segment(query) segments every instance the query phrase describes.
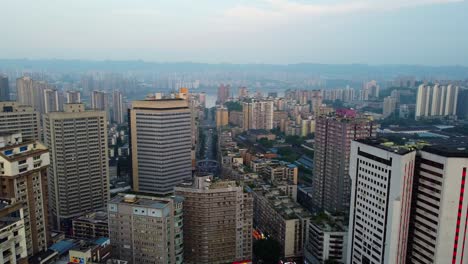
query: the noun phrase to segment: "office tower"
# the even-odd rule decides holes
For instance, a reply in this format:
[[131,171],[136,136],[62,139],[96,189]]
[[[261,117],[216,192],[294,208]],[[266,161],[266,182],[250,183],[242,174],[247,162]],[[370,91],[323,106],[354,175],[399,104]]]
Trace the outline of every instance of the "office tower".
[[391,147],[391,145],[385,145],[375,140],[358,140],[351,143],[350,173],[352,184],[351,204],[349,222],[348,259],[346,263],[390,263],[394,264],[405,263],[409,226],[409,213],[411,208],[412,188],[416,151],[405,148]]
[[48,220],[47,169],[49,165],[49,153],[46,147],[36,140],[23,140],[20,133],[6,135],[0,136],[0,148],[1,152],[0,157],[0,197],[5,197],[13,199],[21,204],[23,212],[27,247],[27,255],[30,256],[44,250],[47,250],[49,241]]
[[124,102],[122,93],[119,91],[113,91],[112,96],[112,100],[113,106],[112,111],[113,115],[112,121],[118,124],[121,124],[125,122],[125,118],[126,108]]
[[66,103],[70,104],[73,103],[81,103],[81,95],[80,91],[67,91],[66,94]]
[[432,86],[426,85],[419,85],[416,106],[416,112],[415,116],[416,120],[423,118],[434,118],[450,116],[455,116],[457,108],[458,94],[459,86],[449,85],[446,86],[437,84]]
[[241,87],[239,87],[238,90],[238,98],[241,99],[248,98],[248,91],[247,87],[243,86]]
[[228,125],[229,119],[228,109],[224,107],[217,107],[216,110],[216,127],[222,127]]
[[396,98],[389,96],[384,98],[383,107],[383,117],[385,118],[390,116],[395,112],[396,108]]
[[237,261],[248,260],[252,260],[252,235],[253,209],[253,199],[250,193],[245,193],[242,186],[237,186],[236,181],[230,181],[224,180],[212,182],[212,176],[196,176],[193,183],[184,184],[175,188],[176,196],[181,196],[184,200],[184,206],[183,210],[184,220],[183,234],[184,234],[185,263],[201,264],[230,263]]
[[103,211],[98,211],[96,212],[86,213],[83,215],[76,218],[72,220],[73,236],[78,238],[85,239],[97,239],[103,237],[109,237],[108,222],[108,216],[107,212]]
[[230,85],[226,85],[222,84],[218,87],[217,102],[219,104],[224,104],[230,96]]
[[191,113],[187,101],[180,99],[160,99],[158,100],[150,100],[136,101],[132,102],[132,107],[129,111],[130,146],[132,162],[132,169],[133,189],[136,191],[158,194],[165,194],[172,193],[175,186],[184,181],[192,177],[191,140]]
[[457,112],[457,117],[460,119],[468,119],[468,89],[460,89],[458,96],[457,109],[456,114]]
[[411,211],[411,216],[408,246],[407,263],[467,263],[468,246],[466,246],[466,233],[468,222],[468,197],[466,187],[466,179],[468,167],[468,150],[465,145],[452,147],[439,145],[431,147],[424,147],[417,158],[413,192],[413,207]]
[[10,101],[8,102],[0,102],[0,133],[14,133],[21,132],[23,140],[39,140],[41,135],[40,134],[40,116],[38,112],[34,110],[31,106],[25,106],[21,105],[17,102]]
[[49,191],[52,220],[53,227],[67,232],[71,227],[71,219],[86,212],[101,209],[106,206],[109,196],[109,171],[107,157],[108,150],[107,143],[107,126],[105,111],[84,111],[84,104],[65,104],[63,112],[52,112],[44,115],[45,144],[49,147],[51,158],[51,163],[48,170],[49,186]]
[[308,230],[308,239],[304,249],[306,262],[304,263],[318,264],[331,262],[332,263],[347,263],[346,255],[347,251],[348,234],[347,227],[343,224],[342,220],[337,217],[321,213],[311,218]]
[[112,252],[114,258],[126,261],[131,264],[146,263],[161,263],[178,264],[184,262],[183,256],[184,252],[183,243],[183,212],[182,199],[176,196],[171,198],[167,198],[158,196],[119,194],[110,201],[108,205],[109,229]]
[[271,130],[273,127],[273,120],[274,106],[273,101],[254,100],[248,104],[247,102],[243,103],[243,130],[245,131],[253,129],[260,129]]
[[23,211],[21,203],[16,201],[2,198],[0,201],[0,235],[2,242],[0,245],[0,263],[7,263],[28,264],[28,259],[26,245],[25,228],[23,216]]
[[45,89],[44,92],[44,113],[55,112],[59,111],[60,106],[59,99],[59,95],[57,90],[53,89]]
[[377,125],[365,118],[354,117],[356,113],[351,110],[347,110],[342,112],[338,112],[335,116],[321,116],[316,119],[315,142],[314,167],[314,172],[312,181],[314,188],[313,203],[318,210],[325,210],[329,212],[346,212],[349,208],[349,204],[351,185],[349,174],[349,161],[351,140],[371,137],[375,137]]
[[9,101],[10,99],[10,94],[8,77],[0,74],[0,101]]

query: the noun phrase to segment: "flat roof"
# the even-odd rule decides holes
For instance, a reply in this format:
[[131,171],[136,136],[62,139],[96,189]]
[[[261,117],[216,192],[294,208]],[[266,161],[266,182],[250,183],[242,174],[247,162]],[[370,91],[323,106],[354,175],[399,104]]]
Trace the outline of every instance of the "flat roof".
[[467,143],[463,145],[454,146],[446,145],[438,145],[426,146],[421,150],[427,152],[446,157],[451,157],[468,158],[468,143]]
[[408,146],[398,145],[394,145],[394,143],[390,141],[386,141],[382,138],[373,138],[371,139],[357,139],[354,141],[361,143],[378,148],[384,150],[400,155],[404,155],[411,152],[415,151],[416,150]]

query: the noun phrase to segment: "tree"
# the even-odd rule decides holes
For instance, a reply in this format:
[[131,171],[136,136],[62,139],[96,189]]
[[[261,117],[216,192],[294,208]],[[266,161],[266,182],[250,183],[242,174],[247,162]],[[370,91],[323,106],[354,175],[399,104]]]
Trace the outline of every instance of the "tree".
[[271,238],[260,240],[255,241],[253,245],[253,249],[254,255],[257,261],[261,261],[264,263],[278,263],[280,259],[281,255],[281,246],[278,241],[275,240]]

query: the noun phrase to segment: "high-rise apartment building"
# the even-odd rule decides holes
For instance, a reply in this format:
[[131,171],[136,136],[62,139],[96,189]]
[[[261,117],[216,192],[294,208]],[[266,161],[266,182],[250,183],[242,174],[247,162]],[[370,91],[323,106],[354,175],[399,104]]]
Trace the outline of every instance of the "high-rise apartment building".
[[0,74],[0,101],[9,101],[10,99],[10,94],[8,77]]
[[409,229],[407,263],[468,263],[467,255],[468,251],[466,231],[468,224],[468,198],[466,186],[468,166],[468,147],[464,146],[439,146],[424,147],[420,152],[416,160],[416,169],[413,184],[413,207],[411,211],[411,225]]
[[95,212],[87,213],[72,220],[73,236],[78,238],[85,239],[98,239],[104,237],[109,237],[108,222],[108,215],[106,211],[99,211]]
[[387,96],[389,97],[385,97],[383,103],[383,116],[384,118],[388,117],[394,113],[395,113],[397,101],[395,97]]
[[30,256],[48,248],[49,237],[48,224],[48,211],[47,168],[49,164],[49,153],[46,147],[37,141],[33,140],[22,140],[21,133],[0,136],[0,197],[4,197],[15,200],[21,203],[23,212],[28,256]]
[[414,172],[416,151],[406,148],[400,148],[382,144],[376,139],[353,141],[351,145],[350,174],[352,181],[352,190],[349,223],[348,258],[347,263],[392,263],[396,264],[405,263],[409,226],[409,221],[411,206],[413,174]]
[[130,146],[132,162],[132,169],[133,189],[136,191],[158,194],[167,194],[172,193],[175,186],[192,177],[192,165],[191,150],[192,146],[191,137],[191,114],[190,109],[186,100],[178,99],[149,100],[137,101],[132,102],[132,107],[129,111]]
[[456,115],[458,96],[459,87],[454,85],[446,85],[448,86],[438,84],[431,86],[423,84],[419,86],[417,95],[416,110],[415,116],[416,120],[423,118],[437,118],[447,116],[454,116]]
[[228,125],[229,121],[229,116],[228,109],[224,107],[221,106],[216,108],[216,127],[222,127]]
[[40,131],[40,114],[36,111],[31,106],[27,106],[21,105],[17,102],[11,101],[6,102],[0,102],[0,133],[21,133],[24,140],[39,140],[41,136]]
[[271,130],[273,127],[274,105],[273,101],[254,100],[248,104],[247,102],[243,103],[243,130],[245,131],[253,129],[260,129]]
[[240,87],[238,89],[238,98],[241,99],[248,98],[248,88],[244,86]]
[[218,87],[217,102],[219,104],[224,104],[230,96],[230,90],[231,86],[230,85],[226,85],[222,84]]
[[213,181],[211,176],[199,176],[194,178],[194,183],[183,184],[175,188],[176,196],[181,196],[184,200],[184,226],[183,230],[184,234],[185,263],[201,264],[230,263],[237,261],[248,260],[252,260],[252,233],[253,211],[253,199],[251,194],[243,191],[243,187],[237,185],[235,181],[224,181],[226,180]]
[[107,119],[110,119],[110,113],[109,108],[108,95],[106,92],[102,91],[96,91],[96,90],[92,92],[91,97],[91,108],[95,110],[105,111],[105,112],[107,115]]
[[468,89],[460,89],[459,93],[458,94],[457,111],[456,112],[458,118],[461,119],[468,119],[468,103],[465,102],[468,102]]
[[44,92],[44,113],[55,112],[59,111],[60,109],[59,93],[58,92],[56,89],[45,89]]
[[377,125],[365,118],[355,117],[355,112],[349,110],[341,111],[334,116],[321,116],[316,119],[315,138],[314,171],[314,175],[312,180],[314,188],[313,203],[318,210],[325,210],[329,212],[342,212],[349,210],[349,201],[351,193],[351,184],[349,176],[349,162],[351,142],[353,140],[371,137],[375,137]]
[[126,261],[131,264],[148,263],[158,263],[179,264],[184,263],[183,254],[184,254],[183,235],[183,206],[181,197],[162,197],[158,196],[119,194],[110,201],[108,205],[109,229],[110,239],[112,247],[112,254],[114,258]]
[[45,143],[49,148],[51,157],[48,171],[51,214],[53,227],[67,232],[70,227],[72,218],[87,212],[104,208],[109,198],[109,172],[107,156],[108,151],[107,142],[106,114],[102,111],[86,111],[83,104],[65,104],[63,112],[51,112],[44,116]]
[[81,103],[81,95],[80,91],[67,91],[66,94],[66,103],[70,104],[73,103]]
[[122,93],[121,92],[116,90],[117,91],[113,91],[112,96],[112,105],[113,103],[112,111],[112,121],[118,124],[121,124],[125,122],[126,107],[125,106]]
[[21,203],[7,199],[1,199],[0,204],[0,235],[2,243],[0,243],[0,263],[7,263],[28,264],[28,259],[26,245],[25,227],[23,215],[23,209]]
[[[60,102],[57,95],[57,100],[55,100],[55,95],[50,94],[50,90],[55,91],[57,90],[51,85],[44,81],[37,81],[27,76],[16,79],[17,97],[17,101],[20,105],[31,106],[37,111],[42,114],[46,113],[47,106],[49,103],[49,109],[51,108],[50,103],[60,106]],[[49,95],[46,97],[46,91],[49,91]]]

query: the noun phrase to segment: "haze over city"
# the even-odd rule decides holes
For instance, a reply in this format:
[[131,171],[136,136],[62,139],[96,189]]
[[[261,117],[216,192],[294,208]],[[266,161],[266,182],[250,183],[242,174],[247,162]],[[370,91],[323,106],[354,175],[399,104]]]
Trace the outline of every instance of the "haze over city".
[[353,63],[380,64],[468,65],[468,2],[461,0],[338,0],[331,1],[317,0],[286,0],[214,1],[202,0],[194,2],[189,0],[161,1],[138,0],[134,1],[114,0],[53,1],[41,0],[2,1],[0,23],[2,27],[2,40],[0,44],[0,58],[118,60],[137,60],[168,62],[185,61],[219,63],[262,63],[285,64],[304,62],[334,64],[348,64]]

